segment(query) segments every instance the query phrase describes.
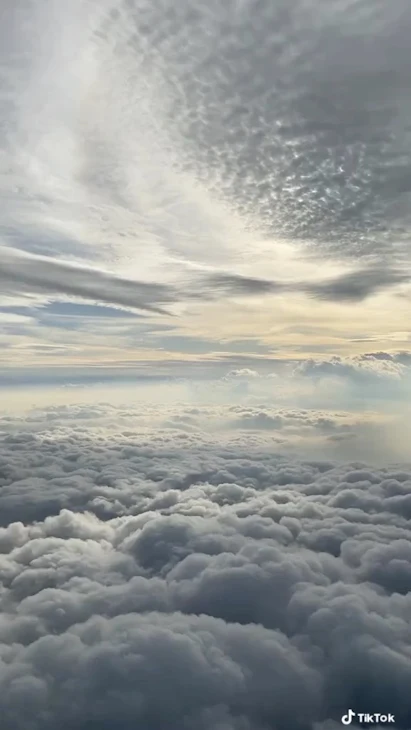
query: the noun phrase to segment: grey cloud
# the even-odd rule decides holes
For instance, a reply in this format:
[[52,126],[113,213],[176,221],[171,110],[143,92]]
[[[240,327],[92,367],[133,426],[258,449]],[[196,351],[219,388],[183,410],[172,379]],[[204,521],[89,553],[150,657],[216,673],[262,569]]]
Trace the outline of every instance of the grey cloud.
[[396,249],[399,241],[408,250],[409,197],[411,175],[410,160],[409,109],[411,58],[407,41],[411,25],[411,12],[408,0],[388,4],[383,0],[351,2],[317,0],[313,3],[260,0],[220,3],[188,0],[177,7],[170,0],[152,6],[141,19],[136,11],[133,17],[160,64],[166,68],[173,102],[167,122],[187,140],[184,150],[191,168],[211,172],[213,190],[269,234],[303,237],[321,247],[356,256],[371,252],[383,255]]
[[57,294],[113,304],[130,308],[168,314],[160,305],[173,303],[180,300],[217,299],[226,296],[252,296],[271,293],[281,290],[281,285],[272,282],[222,273],[199,277],[191,277],[193,281],[185,283],[179,290],[171,285],[144,282],[116,276],[91,267],[75,265],[49,257],[14,251],[9,248],[1,247],[0,278],[3,294],[24,293],[43,293],[47,295]]
[[124,279],[96,269],[78,266],[46,257],[13,252],[8,248],[3,247],[0,252],[1,256],[0,269],[0,281],[3,293],[25,292],[32,293],[61,294],[151,311],[164,313],[163,309],[157,305],[161,303],[168,303],[174,300],[172,293],[167,286]]
[[[136,151],[132,130],[145,126],[133,111],[138,102],[134,72],[129,76],[128,67],[153,70],[149,77],[151,95],[165,98],[156,116],[156,129],[177,144],[175,153],[177,169],[189,170],[215,198],[235,209],[250,230],[271,236],[303,237],[316,250],[361,256],[371,252],[391,265],[399,247],[409,259],[410,146],[409,113],[411,57],[408,41],[411,25],[411,10],[408,0],[357,0],[314,0],[308,4],[303,0],[248,0],[240,3],[197,0],[160,0],[152,3],[124,2],[119,14],[103,13],[105,20],[95,34],[110,54],[116,38],[124,39],[112,66],[116,81],[121,77],[121,90],[108,86],[113,103],[107,121],[92,118],[77,138],[85,159],[75,181],[77,193],[85,192],[102,203],[131,200],[127,161]],[[25,144],[24,134],[14,134],[16,118],[25,129],[24,119],[19,119],[20,92],[29,87],[45,61],[36,44],[19,31],[21,14],[5,4],[2,52],[6,82],[18,91],[2,95],[6,156],[11,168],[11,185],[4,184],[5,234],[22,246],[22,231],[36,237],[36,251],[54,253],[50,220],[43,221],[43,202],[40,189],[32,197],[21,178],[13,189],[23,162],[15,152],[20,140]],[[178,248],[178,237],[199,235],[202,246],[207,246],[207,231],[200,230],[203,221],[181,221],[168,215],[180,188],[170,184],[154,203],[154,221],[136,196],[133,200],[138,226]],[[60,232],[59,250],[84,255],[80,241],[71,241]],[[107,240],[110,228],[97,219],[98,229]],[[54,121],[40,114],[40,118],[50,130]],[[156,196],[156,176],[147,186]],[[60,115],[60,94],[52,108]],[[158,165],[157,148],[153,146],[153,166]],[[125,221],[126,235],[131,242],[133,232]],[[69,114],[68,130],[78,134]],[[52,46],[45,41],[44,53],[52,55]],[[22,107],[41,111],[41,103]],[[21,68],[14,65],[15,56],[21,58]],[[120,121],[116,114],[117,102],[122,111]],[[128,145],[115,138],[123,133]],[[81,209],[81,220],[90,214]],[[18,55],[21,44],[27,53]]]
[[210,275],[203,280],[206,286],[220,295],[227,294],[231,296],[238,295],[260,296],[264,294],[279,293],[286,289],[286,286],[280,282],[271,281],[224,273]]
[[[123,616],[109,619],[95,617],[59,636],[41,637],[28,647],[19,647],[14,656],[15,670],[29,671],[33,678],[20,681],[18,688],[22,704],[14,716],[19,723],[26,721],[41,708],[50,688],[45,677],[55,677],[54,690],[57,697],[54,714],[63,729],[97,727],[107,730],[114,726],[130,730],[141,723],[148,730],[206,729],[225,727],[235,730],[250,728],[265,730],[267,723],[286,723],[292,711],[292,692],[298,693],[302,710],[310,716],[318,702],[318,679],[315,670],[302,669],[301,654],[282,637],[273,635],[258,626],[241,627],[206,617],[152,614]],[[309,726],[301,713],[301,718],[294,723],[295,730],[306,730]],[[4,719],[12,718],[3,699]],[[43,728],[54,727],[46,720]],[[266,700],[260,704],[258,698],[262,696]]]
[[283,419],[279,416],[272,416],[264,412],[256,413],[243,413],[240,418],[232,423],[230,427],[235,428],[255,430],[280,430],[283,425]]
[[[0,529],[0,655],[4,661],[0,681],[0,707],[4,727],[16,730],[84,730],[91,728],[130,730],[138,726],[154,730],[327,730],[338,725],[348,706],[359,711],[394,712],[399,730],[409,730],[411,719],[409,692],[411,631],[409,513],[410,468],[372,468],[363,463],[339,464],[278,454],[261,439],[254,441],[250,433],[241,436],[167,430],[157,425],[172,417],[174,424],[205,415],[192,409],[147,408],[146,413],[101,405],[35,411],[24,419],[0,419],[0,510],[4,524]],[[282,410],[283,430],[293,421],[327,433],[339,427],[337,415]],[[226,420],[249,415],[253,409],[219,410]],[[151,417],[153,428],[141,424]]]
[[258,296],[289,291],[305,291],[316,297],[342,301],[362,300],[379,290],[396,285],[409,279],[407,274],[393,271],[374,269],[358,271],[330,282],[306,285],[302,283],[288,284],[260,279],[248,278],[233,274],[219,273],[194,277],[191,283],[187,282],[179,289],[171,285],[144,282],[116,276],[91,267],[79,266],[47,257],[14,251],[6,247],[1,247],[0,278],[3,294],[25,293],[30,294],[63,295],[67,297],[79,297],[88,300],[107,303],[134,309],[171,315],[161,306],[183,300],[211,300],[229,296]]
[[379,292],[391,289],[411,281],[411,273],[404,269],[397,269],[379,265],[375,266],[363,267],[330,280],[311,283],[303,282],[285,282],[243,277],[239,275],[223,273],[211,275],[198,282],[199,290],[198,296],[201,297],[201,285],[209,296],[257,296],[287,293],[306,293],[316,298],[339,302],[360,302]]
[[314,284],[304,288],[317,298],[335,301],[359,302],[376,293],[400,285],[398,284],[407,283],[411,280],[411,275],[403,270],[395,269],[388,267],[373,267],[365,269],[361,269],[341,276],[327,282]]

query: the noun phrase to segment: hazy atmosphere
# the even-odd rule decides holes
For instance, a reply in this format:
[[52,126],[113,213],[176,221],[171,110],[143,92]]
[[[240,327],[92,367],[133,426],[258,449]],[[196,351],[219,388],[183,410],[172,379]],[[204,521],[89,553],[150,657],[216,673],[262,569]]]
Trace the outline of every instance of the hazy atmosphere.
[[1,0],[0,9],[0,730],[336,730],[342,726],[411,729],[411,0]]

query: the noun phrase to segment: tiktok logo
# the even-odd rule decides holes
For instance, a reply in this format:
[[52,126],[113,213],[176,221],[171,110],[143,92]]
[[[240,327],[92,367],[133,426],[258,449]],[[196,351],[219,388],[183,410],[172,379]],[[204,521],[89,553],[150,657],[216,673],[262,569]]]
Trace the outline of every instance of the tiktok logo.
[[347,714],[343,716],[342,716],[341,720],[344,725],[348,725],[351,724],[352,721],[356,714],[356,713],[349,709]]
[[384,714],[376,713],[372,714],[368,713],[356,713],[349,708],[347,714],[343,715],[340,721],[345,725],[350,725],[355,717],[357,718],[359,723],[363,724],[364,723],[369,724],[378,723],[382,724],[389,723],[394,723],[395,719],[393,714]]

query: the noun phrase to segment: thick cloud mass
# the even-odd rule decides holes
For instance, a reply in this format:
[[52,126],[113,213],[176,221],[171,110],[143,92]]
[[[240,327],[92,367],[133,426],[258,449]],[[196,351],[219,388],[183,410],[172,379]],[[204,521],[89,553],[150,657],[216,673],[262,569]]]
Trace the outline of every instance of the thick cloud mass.
[[[363,464],[297,459],[278,450],[275,432],[286,434],[292,421],[301,434],[312,428],[321,435],[343,430],[344,415],[329,417],[313,412],[267,414],[230,408],[225,419],[236,429],[214,434],[204,426],[206,409],[183,407],[173,414],[98,406],[48,409],[21,419],[1,419],[0,481],[0,573],[0,711],[4,730],[301,730],[330,730],[338,727],[345,711],[395,713],[397,729],[411,728],[411,595],[410,502],[411,470],[397,466],[373,469]],[[137,425],[155,417],[164,421],[153,430]]]

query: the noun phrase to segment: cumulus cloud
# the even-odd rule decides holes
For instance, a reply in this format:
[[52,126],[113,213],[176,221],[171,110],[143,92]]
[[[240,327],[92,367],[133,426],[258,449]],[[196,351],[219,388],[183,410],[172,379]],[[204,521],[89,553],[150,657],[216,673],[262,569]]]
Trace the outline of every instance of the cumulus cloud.
[[249,368],[240,368],[229,371],[224,377],[223,380],[238,380],[236,379],[245,380],[253,379],[259,377],[259,373],[256,371]]
[[328,359],[320,360],[309,359],[301,362],[296,367],[294,371],[296,375],[311,376],[317,378],[338,376],[347,378],[353,378],[364,383],[368,380],[373,379],[382,380],[380,379],[398,380],[409,373],[409,369],[400,356],[391,355],[386,353],[372,353],[357,356],[344,358],[335,356]]
[[256,430],[281,430],[283,423],[281,416],[272,416],[264,412],[259,412],[255,413],[251,412],[242,413],[238,421],[233,424],[233,428],[238,428]]
[[[396,727],[406,730],[410,727],[411,638],[410,505],[411,470],[405,466],[373,468],[361,462],[342,463],[321,459],[300,459],[277,451],[264,438],[253,440],[251,434],[189,432],[176,426],[203,417],[213,409],[182,408],[174,413],[175,430],[160,427],[157,421],[171,415],[166,409],[99,406],[34,411],[23,419],[2,417],[0,451],[0,574],[2,579],[0,633],[0,706],[4,728],[42,730],[100,728],[167,730],[327,730],[339,726],[344,711],[395,713]],[[299,429],[309,427],[328,433],[343,424],[345,415],[282,411],[283,429],[299,419]],[[225,409],[226,417],[244,417],[244,408]]]

